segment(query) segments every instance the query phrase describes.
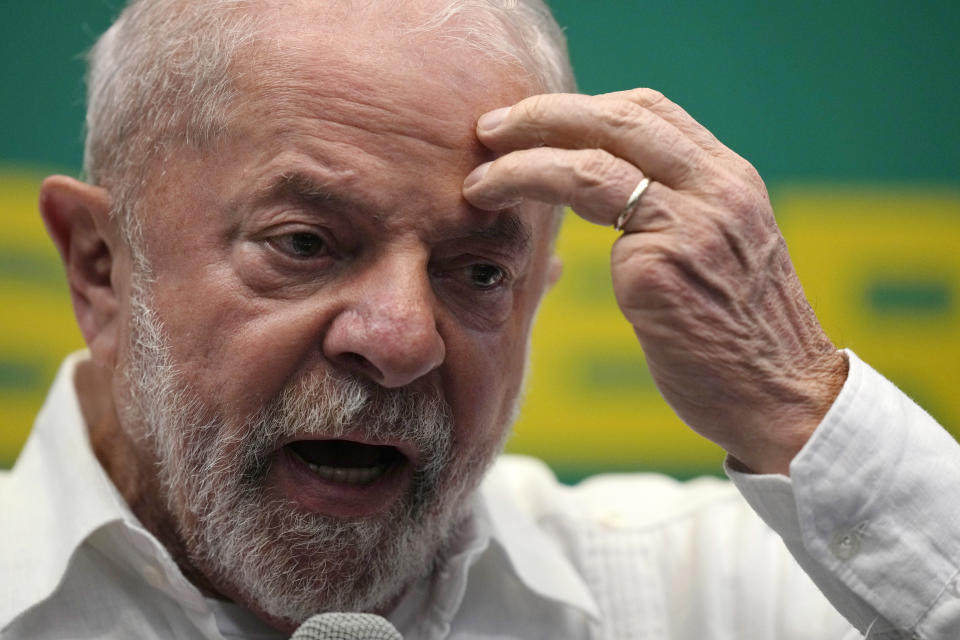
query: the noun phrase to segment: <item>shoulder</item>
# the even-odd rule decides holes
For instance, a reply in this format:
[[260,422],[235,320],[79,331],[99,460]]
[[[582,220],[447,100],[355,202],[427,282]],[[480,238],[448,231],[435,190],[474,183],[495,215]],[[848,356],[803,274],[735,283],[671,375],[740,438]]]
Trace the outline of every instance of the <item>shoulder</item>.
[[[554,565],[559,555],[570,566],[599,605],[609,637],[643,637],[656,634],[650,625],[662,624],[675,629],[678,637],[706,637],[722,628],[739,637],[765,637],[763,630],[785,624],[792,628],[816,630],[843,624],[789,555],[781,539],[755,514],[730,481],[709,477],[683,482],[663,475],[648,473],[599,475],[571,487],[558,482],[545,463],[526,457],[504,456],[491,471],[483,490],[503,539],[527,555],[548,555]],[[520,533],[536,541],[525,545],[516,540]],[[790,603],[790,615],[784,615],[786,601]],[[783,637],[811,637],[787,634]]]
[[574,519],[586,524],[595,524],[617,529],[646,529],[675,526],[683,522],[707,517],[718,511],[749,509],[732,483],[719,478],[705,477],[683,482],[662,474],[652,473],[626,473],[597,475],[572,486],[560,483],[546,464],[534,458],[515,455],[502,455],[488,476],[484,487],[488,494],[511,500],[519,510],[535,520],[550,518]]

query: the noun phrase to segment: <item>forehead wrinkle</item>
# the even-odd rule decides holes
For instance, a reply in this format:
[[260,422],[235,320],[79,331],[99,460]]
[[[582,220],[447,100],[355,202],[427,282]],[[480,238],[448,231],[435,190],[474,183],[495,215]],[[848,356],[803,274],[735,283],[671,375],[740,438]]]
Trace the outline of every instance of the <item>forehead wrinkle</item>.
[[[449,114],[458,112],[456,105],[448,103],[450,98],[438,95],[431,110],[427,112],[411,98],[419,98],[401,86],[368,85],[358,72],[328,72],[321,81],[311,78],[312,74],[302,69],[285,77],[283,86],[259,87],[250,92],[243,108],[258,127],[266,122],[276,136],[355,130],[372,137],[411,141],[418,145],[427,145],[455,152],[468,151],[475,140],[474,121],[451,118]],[[385,153],[395,145],[378,148]]]
[[[352,128],[361,128],[370,134],[409,139],[457,151],[463,149],[475,136],[475,121],[483,112],[501,105],[497,99],[488,99],[489,104],[474,104],[479,96],[488,96],[517,83],[524,77],[519,68],[499,62],[493,64],[478,53],[436,36],[403,37],[391,23],[372,25],[347,14],[342,21],[311,23],[299,15],[295,29],[276,26],[274,36],[265,38],[255,63],[239,78],[247,109],[252,107],[254,119],[262,123],[264,115],[274,122],[287,116],[310,118]],[[475,105],[474,118],[462,119],[464,105]],[[348,33],[358,33],[367,37],[349,39]],[[432,97],[426,105],[422,99],[425,94]],[[382,66],[389,60],[388,73]],[[525,95],[534,92],[526,86]]]

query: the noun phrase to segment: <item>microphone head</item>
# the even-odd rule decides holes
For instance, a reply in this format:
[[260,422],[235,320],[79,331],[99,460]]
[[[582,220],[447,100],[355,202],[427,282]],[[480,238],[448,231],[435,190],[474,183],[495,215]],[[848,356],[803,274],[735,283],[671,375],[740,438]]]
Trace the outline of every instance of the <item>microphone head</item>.
[[402,636],[394,626],[384,618],[373,614],[341,612],[331,612],[314,615],[301,624],[291,636],[290,640],[403,640]]

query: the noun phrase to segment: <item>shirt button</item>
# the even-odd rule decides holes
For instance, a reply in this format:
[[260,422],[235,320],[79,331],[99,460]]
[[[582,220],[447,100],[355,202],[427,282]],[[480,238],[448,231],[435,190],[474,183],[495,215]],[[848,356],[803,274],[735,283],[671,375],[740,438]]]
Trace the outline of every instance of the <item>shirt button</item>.
[[952,580],[949,584],[948,591],[955,597],[960,597],[960,576]]
[[849,560],[858,554],[860,550],[860,534],[854,530],[840,532],[834,537],[830,545],[831,550],[835,556],[842,560]]
[[159,569],[152,565],[144,565],[142,569],[142,574],[144,578],[149,584],[155,588],[162,588],[164,581],[163,575]]
[[605,527],[609,529],[622,529],[625,523],[622,514],[618,511],[607,511],[600,516],[600,523]]

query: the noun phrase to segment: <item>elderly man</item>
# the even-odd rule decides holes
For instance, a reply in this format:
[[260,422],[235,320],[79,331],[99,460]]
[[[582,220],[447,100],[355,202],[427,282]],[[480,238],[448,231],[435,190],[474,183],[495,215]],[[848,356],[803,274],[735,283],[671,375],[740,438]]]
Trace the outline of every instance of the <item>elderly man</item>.
[[[807,304],[773,217],[763,183],[750,166],[661,94],[646,89],[592,97],[576,95],[560,30],[539,0],[288,0],[139,0],[129,6],[91,52],[86,163],[89,183],[54,175],[42,185],[41,212],[64,261],[76,315],[89,350],[67,359],[15,470],[0,480],[0,637],[11,638],[282,638],[313,613],[339,610],[381,613],[410,638],[846,638],[955,637],[960,629],[960,533],[950,495],[960,479],[959,448],[929,417],[852,354],[835,350]],[[533,316],[561,267],[551,251],[561,205],[623,232],[613,244],[611,266],[619,307],[634,328],[660,391],[689,426],[729,451],[728,473],[778,538],[727,484],[620,477],[564,489],[536,461],[497,457],[515,414]]]

